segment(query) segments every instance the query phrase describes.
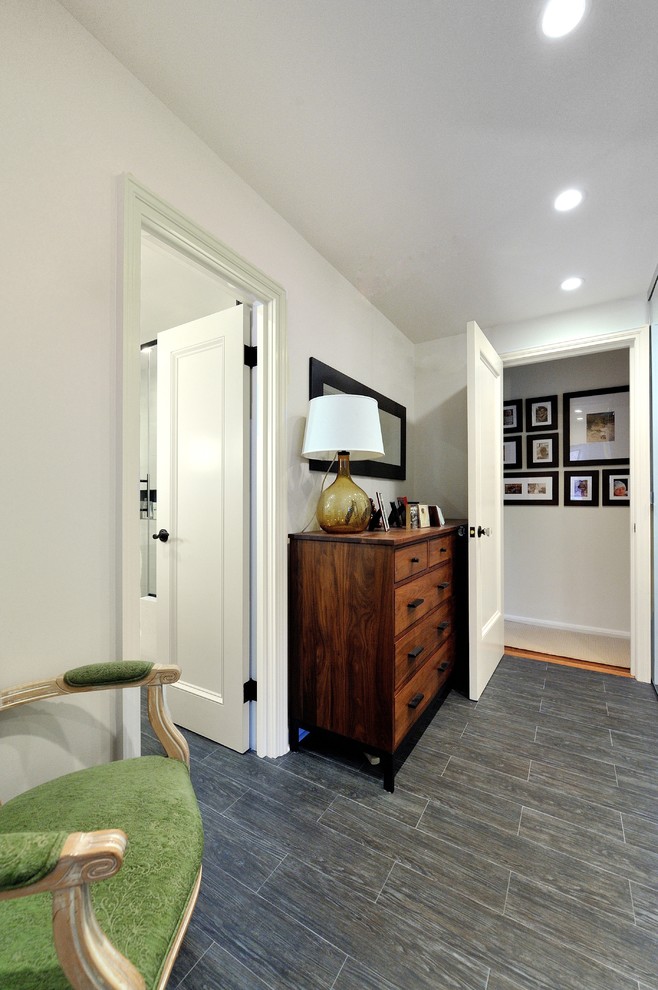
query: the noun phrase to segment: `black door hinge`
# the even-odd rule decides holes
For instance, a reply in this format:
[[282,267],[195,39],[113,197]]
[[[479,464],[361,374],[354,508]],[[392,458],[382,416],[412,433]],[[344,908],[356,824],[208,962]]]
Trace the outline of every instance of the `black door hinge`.
[[251,678],[246,682],[244,684],[244,695],[243,699],[245,703],[248,702],[257,700],[257,681]]
[[248,368],[252,369],[257,366],[257,347],[254,345],[248,345],[244,344],[244,363]]

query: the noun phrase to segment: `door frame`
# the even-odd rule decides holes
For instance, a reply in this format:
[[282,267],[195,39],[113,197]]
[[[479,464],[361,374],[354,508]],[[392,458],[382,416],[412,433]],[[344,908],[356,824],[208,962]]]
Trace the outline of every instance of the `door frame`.
[[651,631],[652,627],[651,604],[651,442],[650,433],[651,413],[650,334],[648,324],[635,329],[564,341],[500,353],[504,368],[612,350],[629,349],[630,453],[630,484],[632,493],[629,532],[631,561],[630,576],[631,607],[630,612],[631,673],[638,681],[649,682],[651,678]]
[[[118,364],[117,450],[121,459],[121,481],[118,496],[118,631],[124,659],[140,657],[140,567],[138,494],[139,472],[139,341],[142,229],[148,230],[168,245],[212,271],[254,307],[253,340],[259,351],[255,372],[255,399],[252,408],[255,447],[251,458],[255,468],[251,489],[255,572],[252,576],[252,662],[258,682],[259,702],[256,707],[256,743],[258,756],[276,757],[287,751],[287,560],[287,479],[286,424],[287,361],[286,290],[126,173],[119,179],[119,191]],[[122,757],[137,755],[140,750],[140,712],[138,691],[120,692],[121,702],[117,712],[117,736]]]

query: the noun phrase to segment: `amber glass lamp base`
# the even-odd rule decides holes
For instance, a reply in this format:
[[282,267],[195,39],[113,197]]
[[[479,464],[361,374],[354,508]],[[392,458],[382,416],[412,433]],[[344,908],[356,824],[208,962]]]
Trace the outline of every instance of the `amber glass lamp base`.
[[349,453],[338,452],[338,475],[333,484],[323,491],[318,502],[316,513],[320,528],[329,533],[341,533],[345,534],[362,532],[367,528],[371,517],[371,502],[367,495],[351,478],[349,471]]

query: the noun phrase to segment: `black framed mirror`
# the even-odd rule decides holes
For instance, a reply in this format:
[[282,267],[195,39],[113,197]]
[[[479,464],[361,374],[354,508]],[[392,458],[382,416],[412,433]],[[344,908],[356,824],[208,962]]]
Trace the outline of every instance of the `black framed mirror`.
[[[366,395],[377,400],[385,453],[383,457],[373,460],[361,460],[354,462],[352,469],[355,475],[393,480],[404,480],[406,476],[406,407],[327,365],[315,358],[311,357],[309,367],[309,398],[338,393]],[[329,462],[311,459],[309,463],[310,470],[326,472]]]

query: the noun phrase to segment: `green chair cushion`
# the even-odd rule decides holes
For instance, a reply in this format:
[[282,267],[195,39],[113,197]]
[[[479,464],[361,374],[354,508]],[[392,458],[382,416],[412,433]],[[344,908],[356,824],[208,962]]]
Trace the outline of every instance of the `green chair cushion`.
[[3,836],[0,842],[0,891],[6,891],[19,889],[37,882],[50,873],[58,862],[61,851],[67,836],[66,832],[19,832]]
[[64,683],[72,687],[87,687],[97,685],[124,684],[133,681],[140,681],[151,672],[154,663],[143,661],[116,661],[118,662],[90,664],[69,670],[63,676]]
[[[148,990],[156,986],[163,964],[188,903],[201,862],[203,835],[200,814],[185,763],[159,756],[148,756],[111,763],[66,775],[16,797],[0,808],[0,845],[4,834],[26,831],[93,831],[106,828],[120,828],[128,835],[128,846],[122,867],[114,877],[91,885],[93,905],[100,925],[112,942],[142,973]],[[4,990],[69,990],[69,984],[58,963],[52,936],[51,910],[52,896],[46,893],[0,903],[0,987]]]

